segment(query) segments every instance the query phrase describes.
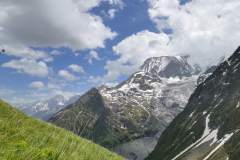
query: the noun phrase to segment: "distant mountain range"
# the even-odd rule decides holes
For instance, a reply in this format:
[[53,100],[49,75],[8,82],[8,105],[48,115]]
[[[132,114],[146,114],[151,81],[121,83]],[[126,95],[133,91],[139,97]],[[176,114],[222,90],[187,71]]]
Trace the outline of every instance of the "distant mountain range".
[[79,99],[80,96],[75,96],[68,98],[66,98],[62,95],[58,95],[54,97],[47,100],[39,101],[32,103],[20,104],[16,104],[17,108],[18,108],[25,113],[36,118],[42,119],[43,120],[47,120],[56,113],[68,105],[69,105],[75,102]]
[[201,82],[191,97],[186,107],[183,112],[179,114],[164,132],[161,137],[156,147],[147,159],[148,160],[239,160],[240,156],[240,80],[240,46],[230,58],[225,61],[218,66],[214,70],[213,74],[205,78]]
[[74,103],[63,109],[50,118],[50,122],[71,131],[80,136],[90,139],[99,144],[114,150],[129,159],[141,160],[145,158],[154,148],[160,135],[169,124],[184,108],[187,103],[190,96],[196,87],[198,76],[201,70],[198,65],[192,66],[187,61],[187,57],[179,56],[165,56],[150,58],[146,60],[138,72],[134,73],[130,78],[117,86],[111,88],[104,86],[92,89],[82,96]]

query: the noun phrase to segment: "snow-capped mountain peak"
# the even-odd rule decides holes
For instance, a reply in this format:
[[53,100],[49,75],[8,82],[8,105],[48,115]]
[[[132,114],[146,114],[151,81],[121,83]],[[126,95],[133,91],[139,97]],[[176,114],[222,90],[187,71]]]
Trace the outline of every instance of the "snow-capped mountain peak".
[[[117,90],[126,93],[130,91],[133,92],[141,92],[146,95],[148,92],[152,93],[154,89],[159,88],[160,88],[164,85],[166,85],[172,83],[177,83],[183,81],[184,81],[188,78],[190,78],[200,73],[201,69],[198,65],[193,66],[189,64],[187,60],[189,58],[186,56],[164,56],[160,57],[153,57],[146,60],[142,66],[140,71],[139,71],[135,73],[126,81],[122,83],[113,89],[115,91]],[[105,93],[107,92],[102,92]]]
[[39,101],[33,103],[27,104],[21,104],[17,105],[15,105],[19,107],[20,111],[21,110],[27,114],[41,119],[45,120],[52,116],[55,113],[62,109],[66,106],[75,102],[79,97],[80,96],[75,96],[68,98],[62,95],[57,95],[47,100]]
[[189,77],[193,74],[195,73],[195,69],[189,64],[187,60],[189,58],[186,56],[162,56],[160,57],[154,57],[147,59],[141,67],[141,70],[146,73],[151,74],[157,75],[161,77],[167,78],[172,77]]

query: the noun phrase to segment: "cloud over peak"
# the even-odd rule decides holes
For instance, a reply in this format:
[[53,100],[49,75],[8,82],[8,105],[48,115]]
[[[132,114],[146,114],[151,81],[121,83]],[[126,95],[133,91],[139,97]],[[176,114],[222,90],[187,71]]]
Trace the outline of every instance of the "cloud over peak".
[[[159,33],[155,33],[145,30],[127,37],[113,47],[113,51],[120,57],[115,60],[108,61],[105,68],[108,72],[104,77],[108,80],[115,80],[122,75],[127,75],[135,72],[144,60],[149,57],[155,56],[187,54],[190,55],[190,61],[193,63],[199,63],[203,68],[214,63],[222,56],[228,56],[238,47],[240,40],[240,16],[239,12],[240,8],[240,0],[208,0],[210,1],[202,0],[197,0],[191,1],[183,5],[177,0],[147,0],[149,7],[148,11],[150,19],[153,21]],[[171,31],[166,33],[166,31]]]
[[207,1],[203,0],[197,0],[191,1],[185,5],[181,5],[178,0],[148,0],[150,6],[149,11],[149,15],[160,31],[170,28],[173,32],[170,36],[172,40],[169,46],[171,46],[177,52],[190,54],[193,62],[201,62],[202,65],[207,65],[211,62],[213,62],[218,58],[224,55],[229,55],[236,49],[239,44],[240,38],[239,25],[240,27],[240,16],[239,12],[240,8],[240,0],[211,0]]
[[169,41],[170,43],[170,39],[167,34],[161,33],[156,33],[145,30],[135,34],[134,34],[130,36],[123,40],[115,46],[113,48],[114,53],[120,56],[118,57],[121,57],[116,60],[110,61],[108,61],[105,67],[108,71],[107,75],[105,75],[105,80],[109,81],[117,79],[120,75],[126,75],[130,74],[138,69],[147,58],[151,57],[168,55],[172,54],[169,47],[168,46]]

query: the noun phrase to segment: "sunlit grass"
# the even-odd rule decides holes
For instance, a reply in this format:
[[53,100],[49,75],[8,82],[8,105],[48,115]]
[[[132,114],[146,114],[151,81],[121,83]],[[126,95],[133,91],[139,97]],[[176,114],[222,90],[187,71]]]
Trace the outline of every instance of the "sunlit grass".
[[87,140],[82,139],[67,131],[41,121],[30,118],[21,113],[4,102],[0,101],[0,159],[3,160],[122,160],[122,158],[111,152]]

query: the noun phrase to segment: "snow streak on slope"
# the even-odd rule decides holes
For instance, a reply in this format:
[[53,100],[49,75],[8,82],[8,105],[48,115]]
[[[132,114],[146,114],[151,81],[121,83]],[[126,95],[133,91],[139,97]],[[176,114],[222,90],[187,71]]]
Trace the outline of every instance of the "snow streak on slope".
[[178,158],[191,149],[201,142],[210,132],[209,123],[210,120],[209,119],[210,115],[207,115],[205,122],[205,129],[203,134],[201,138],[185,149],[172,159],[172,160],[176,160]]
[[192,149],[195,149],[208,142],[212,142],[210,144],[210,146],[217,145],[203,160],[207,160],[220,148],[234,135],[234,133],[226,134],[222,139],[218,140],[217,135],[218,137],[218,129],[212,130],[209,126],[210,119],[210,115],[209,113],[206,117],[205,123],[205,127],[204,132],[201,138],[195,142],[185,149],[172,159],[172,160],[176,160],[182,156],[187,152]]
[[230,134],[228,134],[223,137],[220,141],[220,143],[216,146],[218,147],[216,147],[202,160],[207,160],[221,147],[235,134],[232,133]]

